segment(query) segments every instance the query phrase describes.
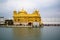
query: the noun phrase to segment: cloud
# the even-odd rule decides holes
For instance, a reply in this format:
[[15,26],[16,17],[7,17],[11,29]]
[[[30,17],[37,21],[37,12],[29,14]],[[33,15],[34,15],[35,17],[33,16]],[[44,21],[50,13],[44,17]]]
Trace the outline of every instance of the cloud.
[[[13,10],[16,10],[14,9],[19,10],[22,8],[26,9],[30,14],[31,12],[32,14],[33,10],[38,9],[41,11],[42,17],[45,17],[46,16],[45,13],[48,14],[49,14],[50,17],[52,13],[52,17],[53,16],[55,12],[56,14],[60,12],[56,11],[54,12],[54,10],[56,10],[55,6],[56,8],[58,4],[58,0],[1,0],[0,3],[0,13],[7,14],[8,16],[8,14],[12,15]],[[51,10],[52,10],[52,11],[51,12]],[[46,11],[47,12],[45,12],[45,11]],[[56,16],[56,15],[55,14],[55,16]]]
[[57,0],[7,0],[9,1],[1,5],[4,5],[8,8],[18,8],[16,9],[23,8],[29,8],[27,9],[32,8],[37,8],[42,7],[40,8],[47,7],[48,7],[56,4],[57,2]]
[[4,3],[8,1],[6,0],[0,0],[0,3]]

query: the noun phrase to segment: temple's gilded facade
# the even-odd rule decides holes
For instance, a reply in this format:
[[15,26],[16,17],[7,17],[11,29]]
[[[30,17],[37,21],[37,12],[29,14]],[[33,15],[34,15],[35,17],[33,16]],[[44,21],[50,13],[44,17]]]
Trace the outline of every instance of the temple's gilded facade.
[[31,14],[27,13],[24,9],[20,10],[19,12],[15,11],[13,13],[13,17],[14,23],[28,23],[39,22],[37,23],[42,24],[41,19],[41,17],[38,10],[36,10]]

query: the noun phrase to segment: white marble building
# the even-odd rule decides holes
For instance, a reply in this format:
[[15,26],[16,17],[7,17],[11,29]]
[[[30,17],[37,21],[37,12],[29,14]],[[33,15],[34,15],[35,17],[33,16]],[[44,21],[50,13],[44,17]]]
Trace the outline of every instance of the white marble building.
[[43,25],[44,24],[60,24],[60,18],[42,18]]
[[4,17],[0,17],[0,24],[4,24],[5,22],[5,21]]

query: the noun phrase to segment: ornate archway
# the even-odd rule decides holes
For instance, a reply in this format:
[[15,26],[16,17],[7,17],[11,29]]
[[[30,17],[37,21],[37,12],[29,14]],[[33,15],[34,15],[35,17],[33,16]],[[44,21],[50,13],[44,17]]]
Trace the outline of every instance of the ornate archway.
[[30,23],[29,21],[28,25],[32,25],[31,21]]

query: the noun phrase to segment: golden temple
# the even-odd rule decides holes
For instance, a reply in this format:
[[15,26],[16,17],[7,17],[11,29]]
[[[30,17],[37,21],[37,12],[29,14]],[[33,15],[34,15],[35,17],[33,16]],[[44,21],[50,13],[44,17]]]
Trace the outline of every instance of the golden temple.
[[20,10],[19,12],[15,11],[13,11],[13,22],[15,23],[19,23],[20,24],[24,23],[27,24],[25,23],[29,24],[33,24],[35,22],[39,22],[37,23],[42,24],[41,18],[40,14],[38,10],[36,10],[31,14],[27,13],[24,9]]

